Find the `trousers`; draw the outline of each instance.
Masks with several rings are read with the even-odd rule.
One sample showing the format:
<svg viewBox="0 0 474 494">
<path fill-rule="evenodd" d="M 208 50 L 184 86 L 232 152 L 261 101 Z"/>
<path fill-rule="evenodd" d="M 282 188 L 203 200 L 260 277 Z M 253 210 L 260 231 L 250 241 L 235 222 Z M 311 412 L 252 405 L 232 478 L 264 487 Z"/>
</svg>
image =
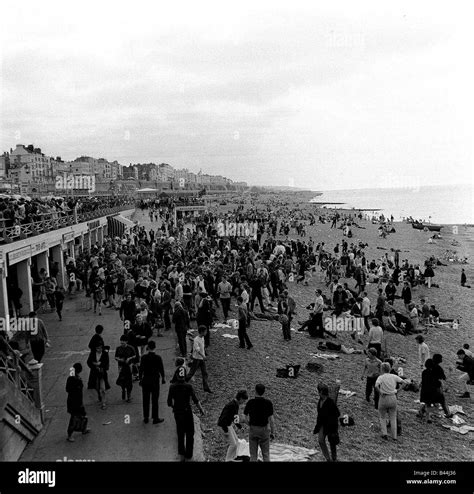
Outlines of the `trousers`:
<svg viewBox="0 0 474 494">
<path fill-rule="evenodd" d="M 202 376 L 203 386 L 204 391 L 210 391 L 210 388 L 208 382 L 208 375 L 205 361 L 200 359 L 193 359 L 190 370 L 187 376 L 186 381 L 189 381 L 194 375 L 196 371 L 197 371 L 200 367 Z"/>
<path fill-rule="evenodd" d="M 270 462 L 270 431 L 268 426 L 252 426 L 251 424 L 249 431 L 249 438 L 250 462 L 256 462 L 258 458 L 258 448 L 260 447 L 262 454 L 264 462 Z"/>
<path fill-rule="evenodd" d="M 239 320 L 238 336 L 239 336 L 240 347 L 244 348 L 246 345 L 248 349 L 249 348 L 252 347 L 252 344 L 247 333 L 247 329 L 245 324 L 241 324 Z"/>
<path fill-rule="evenodd" d="M 158 411 L 158 404 L 159 394 L 160 390 L 159 387 L 153 387 L 142 386 L 143 410 L 143 415 L 145 419 L 149 418 L 150 406 L 150 400 L 151 398 L 152 414 L 152 419 L 155 420 L 159 418 Z"/>
<path fill-rule="evenodd" d="M 381 426 L 382 435 L 387 435 L 387 427 L 386 416 L 388 413 L 390 424 L 391 434 L 394 439 L 397 439 L 397 400 L 396 395 L 389 395 L 381 394 L 379 398 L 379 402 L 378 407 L 380 424 Z"/>
<path fill-rule="evenodd" d="M 220 298 L 220 300 L 222 307 L 223 311 L 224 319 L 227 319 L 228 318 L 228 314 L 229 312 L 231 299 L 229 298 Z"/>
<path fill-rule="evenodd" d="M 183 455 L 187 459 L 191 459 L 193 455 L 194 437 L 194 423 L 193 414 L 191 410 L 183 412 L 175 412 L 174 415 L 176 423 L 178 440 L 178 454 Z"/>
</svg>

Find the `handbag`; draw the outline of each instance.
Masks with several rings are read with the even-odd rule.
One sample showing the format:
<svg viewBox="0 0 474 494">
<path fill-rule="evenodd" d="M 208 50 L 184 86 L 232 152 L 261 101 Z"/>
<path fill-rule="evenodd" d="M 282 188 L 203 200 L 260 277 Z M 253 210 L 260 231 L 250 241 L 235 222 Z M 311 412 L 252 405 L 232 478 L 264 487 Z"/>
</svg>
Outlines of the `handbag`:
<svg viewBox="0 0 474 494">
<path fill-rule="evenodd" d="M 87 429 L 88 420 L 87 416 L 72 415 L 72 422 L 71 427 L 72 425 L 72 431 L 83 432 Z"/>
</svg>

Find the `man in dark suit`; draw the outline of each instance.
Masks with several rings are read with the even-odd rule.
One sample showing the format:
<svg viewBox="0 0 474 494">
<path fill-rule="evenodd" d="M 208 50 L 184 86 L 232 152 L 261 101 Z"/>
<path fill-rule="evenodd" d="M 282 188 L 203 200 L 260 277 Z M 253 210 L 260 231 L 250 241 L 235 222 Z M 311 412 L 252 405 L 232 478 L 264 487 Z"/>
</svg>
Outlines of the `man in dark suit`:
<svg viewBox="0 0 474 494">
<path fill-rule="evenodd" d="M 139 377 L 142 388 L 144 422 L 148 424 L 149 420 L 150 396 L 152 404 L 152 414 L 153 424 L 163 423 L 164 419 L 158 417 L 158 403 L 160 388 L 160 375 L 161 377 L 161 383 L 165 385 L 165 378 L 163 362 L 161 357 L 155 353 L 156 345 L 154 341 L 149 341 L 147 345 L 148 353 L 142 356 L 140 364 Z"/>
</svg>

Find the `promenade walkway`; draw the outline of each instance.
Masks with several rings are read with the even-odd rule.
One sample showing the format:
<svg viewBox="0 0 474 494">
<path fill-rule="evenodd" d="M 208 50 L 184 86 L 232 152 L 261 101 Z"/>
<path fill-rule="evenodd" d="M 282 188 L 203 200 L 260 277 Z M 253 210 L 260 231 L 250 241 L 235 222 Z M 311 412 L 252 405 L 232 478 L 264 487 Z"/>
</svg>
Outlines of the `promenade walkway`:
<svg viewBox="0 0 474 494">
<path fill-rule="evenodd" d="M 131 404 L 121 400 L 121 388 L 115 384 L 118 373 L 117 363 L 114 359 L 114 353 L 123 332 L 123 324 L 116 310 L 104 308 L 101 316 L 94 314 L 90 306 L 90 298 L 86 298 L 83 291 L 66 298 L 63 314 L 63 321 L 59 322 L 55 313 L 40 315 L 46 325 L 52 345 L 47 351 L 43 360 L 43 388 L 46 422 L 39 436 L 25 450 L 20 461 L 65 461 L 70 460 L 109 461 L 178 461 L 176 426 L 172 412 L 166 403 L 170 379 L 174 371 L 175 345 L 173 330 L 165 333 L 163 338 L 152 337 L 157 345 L 157 352 L 163 359 L 167 383 L 161 386 L 159 404 L 159 415 L 166 421 L 156 425 L 143 423 L 141 388 L 134 382 Z M 109 380 L 111 388 L 107 393 L 107 409 L 101 410 L 95 390 L 87 390 L 88 369 L 86 362 L 89 353 L 88 344 L 97 323 L 104 326 L 103 337 L 106 345 L 110 345 L 110 361 Z M 81 362 L 84 368 L 82 375 L 84 383 L 84 403 L 89 419 L 90 434 L 84 435 L 75 432 L 75 443 L 66 442 L 69 417 L 67 413 L 65 384 L 71 367 L 75 362 Z M 195 418 L 196 431 L 194 461 L 203 461 L 203 452 L 199 421 Z M 141 225 L 157 227 L 157 223 L 151 224 L 142 213 L 136 212 Z"/>
</svg>

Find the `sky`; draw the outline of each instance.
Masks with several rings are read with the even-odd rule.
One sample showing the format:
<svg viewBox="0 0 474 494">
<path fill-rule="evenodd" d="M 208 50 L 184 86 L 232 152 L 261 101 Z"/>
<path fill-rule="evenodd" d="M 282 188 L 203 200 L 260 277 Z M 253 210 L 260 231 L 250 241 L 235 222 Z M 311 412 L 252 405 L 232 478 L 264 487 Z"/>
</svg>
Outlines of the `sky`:
<svg viewBox="0 0 474 494">
<path fill-rule="evenodd" d="M 0 6 L 0 152 L 6 151 L 18 144 L 33 144 L 47 154 L 69 160 L 82 155 L 128 163 L 163 162 L 195 172 L 218 174 L 254 185 L 282 185 L 321 190 L 473 183 L 473 78 L 472 48 L 474 44 L 470 2 L 378 1 L 285 2 L 273 1 L 113 1 L 1 1 Z"/>
</svg>

